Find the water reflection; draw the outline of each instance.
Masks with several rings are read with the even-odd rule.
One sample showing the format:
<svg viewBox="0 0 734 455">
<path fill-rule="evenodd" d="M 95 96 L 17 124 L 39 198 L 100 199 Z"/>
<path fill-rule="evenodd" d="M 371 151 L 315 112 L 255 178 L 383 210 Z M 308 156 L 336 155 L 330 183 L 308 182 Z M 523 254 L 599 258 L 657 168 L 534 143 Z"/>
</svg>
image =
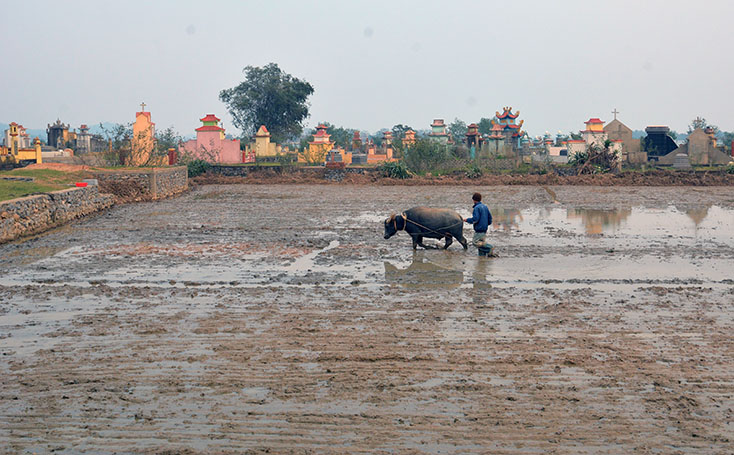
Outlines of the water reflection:
<svg viewBox="0 0 734 455">
<path fill-rule="evenodd" d="M 628 208 L 622 209 L 611 209 L 607 210 L 595 209 L 581 209 L 576 208 L 567 210 L 567 219 L 580 219 L 584 223 L 586 234 L 592 235 L 595 234 L 600 234 L 605 230 L 610 228 L 615 229 L 621 226 L 624 221 L 632 214 L 632 210 Z"/>
<path fill-rule="evenodd" d="M 401 269 L 388 262 L 384 262 L 385 272 L 385 278 L 388 283 L 395 284 L 399 284 L 408 287 L 437 288 L 456 288 L 462 285 L 463 279 L 463 272 L 459 269 L 453 269 L 444 265 L 440 265 L 427 259 L 425 251 L 415 251 L 413 254 L 412 262 L 408 267 Z"/>
<path fill-rule="evenodd" d="M 397 284 L 407 287 L 434 288 L 448 289 L 460 287 L 464 282 L 464 271 L 471 273 L 471 284 L 474 289 L 488 289 L 493 287 L 488 280 L 491 270 L 493 259 L 484 257 L 472 256 L 467 257 L 464 252 L 436 251 L 414 251 L 411 264 L 404 268 L 400 268 L 388 262 L 384 262 L 385 276 L 386 283 Z"/>
<path fill-rule="evenodd" d="M 706 206 L 693 208 L 689 208 L 681 210 L 680 208 L 676 207 L 679 211 L 685 212 L 688 216 L 694 223 L 697 228 L 705 219 L 708 215 L 710 205 Z"/>
<path fill-rule="evenodd" d="M 494 208 L 491 210 L 493 221 L 493 225 L 495 230 L 509 231 L 518 229 L 520 224 L 524 219 L 520 210 L 516 209 Z"/>
<path fill-rule="evenodd" d="M 492 263 L 492 259 L 484 257 L 476 257 L 476 265 L 474 270 L 472 274 L 472 278 L 473 288 L 476 290 L 484 289 L 488 289 L 492 287 L 491 283 L 488 280 L 488 276 L 490 272 L 490 267 Z"/>
<path fill-rule="evenodd" d="M 710 235 L 716 237 L 724 235 L 726 231 L 716 230 L 716 225 L 729 224 L 732 217 L 732 210 L 715 205 L 671 205 L 663 209 L 643 207 L 589 208 L 546 206 L 523 210 L 492 207 L 493 221 L 492 232 L 498 234 L 502 233 L 511 236 L 519 234 L 532 235 L 541 235 L 556 232 L 564 232 L 569 235 L 586 235 L 593 236 L 607 233 L 657 236 L 664 232 L 668 235 Z M 471 227 L 465 230 L 465 235 L 472 235 Z"/>
</svg>

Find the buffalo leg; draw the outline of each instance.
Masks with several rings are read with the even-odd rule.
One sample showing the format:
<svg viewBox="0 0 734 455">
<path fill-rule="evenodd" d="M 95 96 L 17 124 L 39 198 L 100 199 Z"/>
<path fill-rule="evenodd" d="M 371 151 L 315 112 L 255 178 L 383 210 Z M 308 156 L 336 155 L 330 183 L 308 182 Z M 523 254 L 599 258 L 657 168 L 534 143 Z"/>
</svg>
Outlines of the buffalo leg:
<svg viewBox="0 0 734 455">
<path fill-rule="evenodd" d="M 412 244 L 413 250 L 416 250 L 418 245 L 422 243 L 421 238 L 417 236 L 413 235 L 412 237 L 411 235 L 412 240 Z"/>
<path fill-rule="evenodd" d="M 468 243 L 465 237 L 462 236 L 456 239 L 462 244 L 462 245 L 465 251 L 466 250 L 468 249 Z"/>
<path fill-rule="evenodd" d="M 453 237 L 449 234 L 448 233 L 445 237 L 445 244 L 443 248 L 443 249 L 447 249 L 453 242 Z"/>
<path fill-rule="evenodd" d="M 436 247 L 425 245 L 423 242 L 423 236 L 417 236 L 417 245 L 418 245 L 425 249 L 436 249 Z"/>
</svg>

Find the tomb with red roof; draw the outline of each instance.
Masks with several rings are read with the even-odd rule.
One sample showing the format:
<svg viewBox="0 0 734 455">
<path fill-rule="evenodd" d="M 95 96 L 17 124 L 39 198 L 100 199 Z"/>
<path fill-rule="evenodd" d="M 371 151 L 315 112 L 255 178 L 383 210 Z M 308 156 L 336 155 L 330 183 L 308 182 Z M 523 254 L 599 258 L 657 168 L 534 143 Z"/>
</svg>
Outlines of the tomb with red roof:
<svg viewBox="0 0 734 455">
<path fill-rule="evenodd" d="M 240 139 L 227 139 L 225 135 L 225 129 L 219 125 L 220 119 L 213 114 L 208 114 L 201 118 L 202 126 L 195 129 L 196 133 L 196 139 L 190 140 L 185 142 L 180 145 L 179 150 L 181 154 L 186 154 L 194 158 L 216 163 L 229 164 L 240 163 L 244 162 L 243 154 L 240 149 Z"/>
</svg>

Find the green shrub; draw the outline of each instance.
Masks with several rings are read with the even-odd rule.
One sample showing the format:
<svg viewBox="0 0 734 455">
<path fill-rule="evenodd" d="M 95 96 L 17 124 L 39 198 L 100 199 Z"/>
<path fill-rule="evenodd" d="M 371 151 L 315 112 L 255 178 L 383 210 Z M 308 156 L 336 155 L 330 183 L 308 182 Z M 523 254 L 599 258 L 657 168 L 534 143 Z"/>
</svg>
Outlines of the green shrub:
<svg viewBox="0 0 734 455">
<path fill-rule="evenodd" d="M 467 168 L 465 172 L 466 177 L 471 179 L 475 179 L 481 177 L 483 173 L 481 169 L 476 164 L 472 163 Z"/>
<path fill-rule="evenodd" d="M 418 174 L 422 174 L 432 171 L 445 164 L 449 159 L 448 146 L 428 139 L 420 139 L 404 152 L 404 157 L 403 161 L 408 170 Z"/>
<path fill-rule="evenodd" d="M 725 168 L 725 172 L 729 174 L 734 174 L 734 164 L 730 164 Z"/>
<path fill-rule="evenodd" d="M 211 168 L 211 164 L 203 160 L 199 159 L 195 159 L 187 163 L 188 177 L 195 177 L 204 173 Z"/>
<path fill-rule="evenodd" d="M 588 161 L 589 157 L 589 153 L 585 152 L 579 152 L 572 155 L 568 161 L 568 165 L 572 167 L 578 167 L 582 165 Z"/>
<path fill-rule="evenodd" d="M 383 163 L 380 167 L 381 174 L 385 177 L 399 179 L 406 179 L 411 177 L 411 174 L 403 162 L 397 161 L 395 162 L 387 162 Z"/>
</svg>

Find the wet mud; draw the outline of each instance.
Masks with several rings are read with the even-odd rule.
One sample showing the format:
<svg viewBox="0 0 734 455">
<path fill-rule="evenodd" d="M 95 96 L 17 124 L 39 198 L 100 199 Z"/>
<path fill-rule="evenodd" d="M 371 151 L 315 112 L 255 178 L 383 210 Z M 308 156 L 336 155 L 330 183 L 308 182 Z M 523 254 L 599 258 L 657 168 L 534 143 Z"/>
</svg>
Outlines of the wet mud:
<svg viewBox="0 0 734 455">
<path fill-rule="evenodd" d="M 205 185 L 173 200 L 126 205 L 0 249 L 0 453 L 185 453 L 422 453 L 726 454 L 734 452 L 734 230 L 734 187 L 635 187 L 521 186 L 469 187 L 310 185 Z M 451 208 L 468 217 L 473 191 L 481 190 L 496 220 L 489 237 L 499 257 L 486 260 L 454 243 L 448 250 L 414 250 L 404 232 L 384 241 L 381 220 L 417 204 Z"/>
</svg>

